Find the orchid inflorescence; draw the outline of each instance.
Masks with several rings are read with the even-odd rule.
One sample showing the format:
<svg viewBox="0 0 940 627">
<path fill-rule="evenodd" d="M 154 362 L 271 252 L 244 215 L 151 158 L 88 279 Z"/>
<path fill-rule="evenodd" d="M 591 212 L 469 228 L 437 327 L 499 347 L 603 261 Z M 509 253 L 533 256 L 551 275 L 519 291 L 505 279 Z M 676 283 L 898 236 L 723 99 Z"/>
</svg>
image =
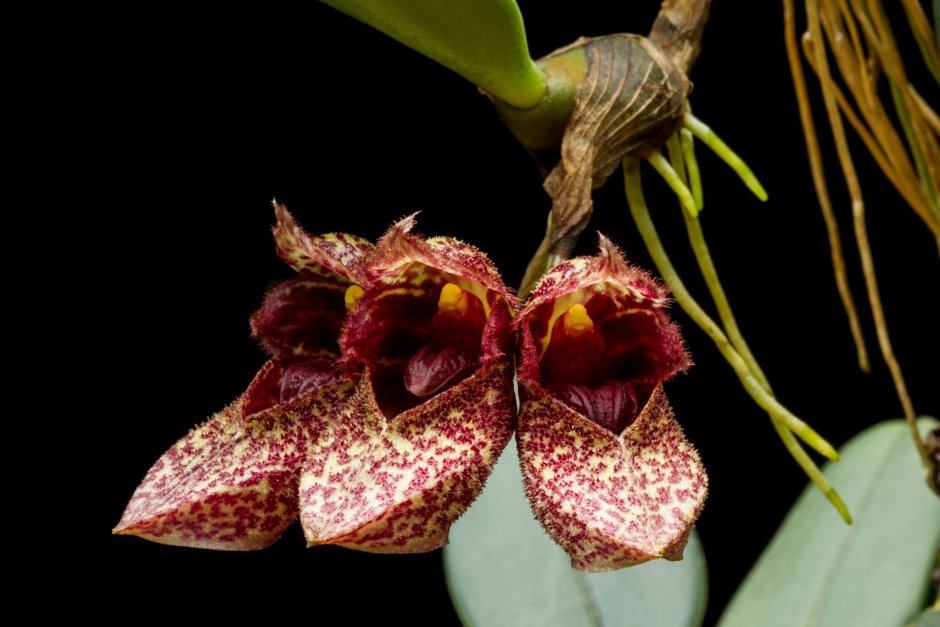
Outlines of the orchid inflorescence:
<svg viewBox="0 0 940 627">
<path fill-rule="evenodd" d="M 276 204 L 275 239 L 279 256 L 299 274 L 271 289 L 250 325 L 270 357 L 239 399 L 182 438 L 154 464 L 132 497 L 115 531 L 167 544 L 226 550 L 256 550 L 272 544 L 298 516 L 309 545 L 334 544 L 370 552 L 414 554 L 446 545 L 449 528 L 477 497 L 500 454 L 515 432 L 526 495 L 541 526 L 571 556 L 573 567 L 585 571 L 611 570 L 662 557 L 678 559 L 706 496 L 707 478 L 698 455 L 675 420 L 661 384 L 691 365 L 677 328 L 665 314 L 669 302 L 665 286 L 626 262 L 616 246 L 601 236 L 599 255 L 566 260 L 545 273 L 524 303 L 517 302 L 484 252 L 449 237 L 423 238 L 413 233 L 414 216 L 399 221 L 374 245 L 350 234 L 307 235 L 283 206 Z"/>
</svg>

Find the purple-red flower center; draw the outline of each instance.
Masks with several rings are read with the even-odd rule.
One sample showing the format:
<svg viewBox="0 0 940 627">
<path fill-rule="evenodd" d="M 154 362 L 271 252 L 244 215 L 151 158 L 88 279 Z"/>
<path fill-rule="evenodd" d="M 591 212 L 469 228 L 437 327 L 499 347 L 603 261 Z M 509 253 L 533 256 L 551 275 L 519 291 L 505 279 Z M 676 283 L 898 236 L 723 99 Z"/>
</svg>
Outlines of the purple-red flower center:
<svg viewBox="0 0 940 627">
<path fill-rule="evenodd" d="M 438 308 L 431 320 L 427 341 L 405 364 L 403 375 L 405 388 L 416 397 L 427 397 L 466 378 L 475 369 L 481 353 L 480 345 L 486 314 L 479 298 L 452 283 L 447 283 L 441 290 L 438 302 Z"/>
<path fill-rule="evenodd" d="M 300 362 L 290 365 L 285 369 L 280 382 L 279 402 L 284 402 L 302 394 L 313 391 L 324 385 L 331 383 L 341 378 L 342 374 L 335 364 L 335 360 L 328 360 L 323 359 Z"/>
<path fill-rule="evenodd" d="M 532 316 L 530 326 L 533 338 L 540 342 L 539 373 L 544 387 L 562 402 L 596 423 L 618 434 L 634 421 L 647 402 L 655 386 L 674 371 L 676 358 L 664 341 L 658 318 L 649 306 L 602 292 L 596 293 L 573 294 L 541 309 Z"/>
<path fill-rule="evenodd" d="M 255 334 L 278 361 L 279 367 L 271 371 L 270 380 L 259 381 L 249 392 L 247 409 L 253 413 L 290 400 L 341 378 L 343 374 L 336 364 L 339 357 L 339 336 L 347 311 L 342 298 L 349 285 L 345 281 L 316 277 L 285 281 L 271 290 L 261 308 L 252 318 L 252 326 Z"/>
<path fill-rule="evenodd" d="M 392 286 L 379 289 L 360 305 L 370 309 L 366 314 L 368 321 L 352 339 L 357 352 L 371 372 L 376 399 L 383 413 L 392 417 L 461 382 L 478 369 L 482 353 L 481 344 L 487 314 L 482 301 L 478 296 L 454 282 L 436 280 L 425 282 L 420 288 Z"/>
</svg>

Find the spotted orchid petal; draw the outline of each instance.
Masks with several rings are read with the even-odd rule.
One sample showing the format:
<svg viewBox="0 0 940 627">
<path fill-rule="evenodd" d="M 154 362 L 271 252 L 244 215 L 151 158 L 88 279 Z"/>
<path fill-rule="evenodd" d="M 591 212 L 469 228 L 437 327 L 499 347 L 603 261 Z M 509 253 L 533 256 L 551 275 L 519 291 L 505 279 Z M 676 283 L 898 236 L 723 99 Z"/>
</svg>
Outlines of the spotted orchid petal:
<svg viewBox="0 0 940 627">
<path fill-rule="evenodd" d="M 511 417 L 514 410 L 511 363 L 501 360 L 418 406 L 388 420 L 376 403 L 370 376 L 363 376 L 356 394 L 329 435 L 321 439 L 307 463 L 301 483 L 302 521 L 310 545 L 333 544 L 374 552 L 409 553 L 430 551 L 445 544 L 450 526 L 476 498 L 502 450 L 512 435 Z"/>
<path fill-rule="evenodd" d="M 350 283 L 360 283 L 364 281 L 363 265 L 373 249 L 371 242 L 357 236 L 343 233 L 333 233 L 317 236 L 311 236 L 306 233 L 285 206 L 275 202 L 274 206 L 277 223 L 273 230 L 278 256 L 303 276 L 319 275 L 329 277 L 339 277 Z"/>
<path fill-rule="evenodd" d="M 351 286 L 363 278 L 360 262 L 372 246 L 357 237 L 339 234 L 312 237 L 303 232 L 283 206 L 275 205 L 278 223 L 274 230 L 278 254 L 301 274 L 274 287 L 251 320 L 253 332 L 272 356 L 239 399 L 182 438 L 155 463 L 135 492 L 114 533 L 140 536 L 160 543 L 225 550 L 250 550 L 263 548 L 276 541 L 298 514 L 297 490 L 302 464 L 327 425 L 336 418 L 356 388 L 338 366 L 339 348 L 338 339 L 346 312 L 345 298 Z"/>
<path fill-rule="evenodd" d="M 414 218 L 405 218 L 381 239 L 365 270 L 370 277 L 345 325 L 341 341 L 344 368 L 350 376 L 361 376 L 355 397 L 309 456 L 300 484 L 301 520 L 309 545 L 335 544 L 367 551 L 405 553 L 428 551 L 446 544 L 448 529 L 476 497 L 512 434 L 515 409 L 512 386 L 511 327 L 510 310 L 512 299 L 489 260 L 478 249 L 448 238 L 423 239 L 410 233 Z"/>
<path fill-rule="evenodd" d="M 265 409 L 246 414 L 246 407 L 255 404 L 268 405 L 261 398 L 283 373 L 275 361 L 270 361 L 259 373 L 245 394 L 228 407 L 192 431 L 167 451 L 150 470 L 134 494 L 114 532 L 120 534 L 134 535 L 160 543 L 219 550 L 250 550 L 264 548 L 276 541 L 297 516 L 296 489 L 299 469 L 325 421 L 312 418 L 335 415 L 336 409 L 350 395 L 353 385 L 348 382 L 323 386 L 315 393 L 299 396 L 288 402 L 270 405 Z"/>
<path fill-rule="evenodd" d="M 537 285 L 516 323 L 521 336 L 518 374 L 521 403 L 517 437 L 526 493 L 536 516 L 549 535 L 571 556 L 573 568 L 589 572 L 612 570 L 662 557 L 678 559 L 705 499 L 708 479 L 697 453 L 683 435 L 660 384 L 690 364 L 677 329 L 664 312 L 668 301 L 665 289 L 644 272 L 627 264 L 615 246 L 602 237 L 599 256 L 575 259 L 557 266 Z"/>
</svg>

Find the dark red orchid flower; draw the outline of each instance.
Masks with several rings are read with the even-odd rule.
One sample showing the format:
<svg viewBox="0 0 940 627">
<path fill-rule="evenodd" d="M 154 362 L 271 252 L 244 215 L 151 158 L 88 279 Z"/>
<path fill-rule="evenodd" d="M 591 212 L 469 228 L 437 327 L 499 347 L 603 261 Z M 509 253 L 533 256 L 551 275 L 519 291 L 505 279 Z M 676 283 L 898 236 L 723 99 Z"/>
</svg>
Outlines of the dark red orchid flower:
<svg viewBox="0 0 940 627">
<path fill-rule="evenodd" d="M 612 570 L 655 558 L 679 558 L 706 496 L 707 478 L 699 458 L 676 422 L 660 384 L 690 364 L 677 328 L 666 316 L 667 291 L 644 272 L 627 264 L 617 248 L 602 236 L 599 256 L 571 260 L 552 269 L 538 284 L 515 322 L 520 336 L 518 374 L 521 405 L 516 436 L 526 492 L 536 516 L 550 536 L 571 555 L 573 567 L 588 572 Z"/>
<path fill-rule="evenodd" d="M 412 233 L 413 216 L 397 223 L 375 246 L 350 235 L 307 236 L 283 207 L 276 204 L 278 254 L 300 274 L 274 287 L 252 319 L 253 332 L 272 355 L 240 398 L 179 441 L 157 461 L 136 491 L 115 531 L 169 544 L 229 550 L 259 549 L 273 543 L 299 514 L 309 545 L 334 544 L 372 552 L 408 553 L 432 550 L 446 543 L 449 528 L 476 498 L 515 428 L 514 352 L 521 404 L 516 432 L 526 494 L 546 531 L 572 556 L 573 567 L 587 571 L 610 570 L 661 557 L 679 557 L 706 495 L 707 478 L 697 454 L 675 421 L 660 384 L 690 364 L 677 329 L 666 316 L 666 290 L 645 273 L 627 264 L 616 247 L 602 237 L 600 255 L 562 263 L 544 276 L 513 324 L 513 299 L 491 262 L 477 249 L 451 238 L 424 239 Z"/>
<path fill-rule="evenodd" d="M 515 415 L 511 345 L 511 297 L 495 268 L 481 251 L 451 238 L 423 239 L 410 233 L 413 217 L 397 223 L 378 243 L 365 271 L 369 276 L 341 335 L 342 363 L 349 376 L 359 378 L 358 389 L 333 429 L 313 447 L 301 480 L 301 522 L 310 545 L 335 544 L 368 551 L 405 553 L 427 551 L 445 545 L 449 528 L 479 494 L 498 457 L 512 435 Z"/>
<path fill-rule="evenodd" d="M 114 533 L 140 536 L 160 543 L 225 550 L 261 549 L 276 541 L 298 515 L 297 490 L 302 465 L 327 424 L 351 396 L 355 385 L 344 377 L 338 365 L 339 336 L 346 314 L 345 296 L 352 285 L 363 280 L 362 261 L 373 246 L 360 238 L 337 233 L 312 238 L 303 232 L 283 206 L 275 205 L 278 223 L 274 230 L 278 255 L 298 272 L 298 277 L 278 284 L 268 293 L 260 310 L 251 318 L 253 332 L 272 356 L 236 401 L 182 438 L 154 464 L 132 497 Z"/>
</svg>

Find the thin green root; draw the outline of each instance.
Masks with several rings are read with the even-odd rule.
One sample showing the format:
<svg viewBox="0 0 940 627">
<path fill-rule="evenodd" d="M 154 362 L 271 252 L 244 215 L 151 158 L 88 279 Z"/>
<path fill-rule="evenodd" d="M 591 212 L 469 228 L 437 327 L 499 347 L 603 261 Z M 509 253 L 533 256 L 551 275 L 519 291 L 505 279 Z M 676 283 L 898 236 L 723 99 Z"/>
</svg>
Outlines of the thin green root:
<svg viewBox="0 0 940 627">
<path fill-rule="evenodd" d="M 706 125 L 691 114 L 687 113 L 684 120 L 684 126 L 711 149 L 736 172 L 745 184 L 760 200 L 765 201 L 769 198 L 767 193 L 755 175 L 742 159 L 735 153 Z"/>
<path fill-rule="evenodd" d="M 654 262 L 663 278 L 671 288 L 674 297 L 680 306 L 712 339 L 721 353 L 738 376 L 749 395 L 770 415 L 774 427 L 781 435 L 788 450 L 797 462 L 847 522 L 851 522 L 851 516 L 835 489 L 827 482 L 819 469 L 794 437 L 794 433 L 820 453 L 830 459 L 838 460 L 838 452 L 811 428 L 781 405 L 755 376 L 723 331 L 699 305 L 684 286 L 662 245 L 652 220 L 642 192 L 639 162 L 636 158 L 628 158 L 623 161 L 625 189 L 629 206 L 640 233 Z"/>
<path fill-rule="evenodd" d="M 694 150 L 694 138 L 692 132 L 685 128 L 682 128 L 679 134 L 683 158 L 687 169 L 690 188 L 697 207 L 701 211 L 703 208 L 703 192 L 700 172 Z"/>
<path fill-rule="evenodd" d="M 717 305 L 725 336 L 722 342 L 728 341 L 737 355 L 727 357 L 729 362 L 738 374 L 745 388 L 756 402 L 766 411 L 776 423 L 781 423 L 819 453 L 832 460 L 838 460 L 838 452 L 813 429 L 777 401 L 762 371 L 740 333 L 713 263 L 698 219 L 684 215 L 694 253 L 713 299 Z M 687 165 L 679 134 L 673 134 L 666 144 L 673 170 L 683 186 L 687 180 Z M 738 360 L 743 361 L 743 368 L 739 368 Z"/>
<path fill-rule="evenodd" d="M 852 524 L 853 519 L 849 510 L 834 487 L 829 482 L 818 467 L 812 460 L 793 435 L 782 425 L 774 423 L 775 428 L 785 447 L 794 459 L 835 508 L 846 524 Z"/>
<path fill-rule="evenodd" d="M 665 158 L 660 151 L 656 150 L 652 154 L 647 160 L 677 195 L 682 205 L 689 213 L 693 217 L 697 217 L 698 213 L 698 208 L 692 194 L 676 172 Z"/>
</svg>

